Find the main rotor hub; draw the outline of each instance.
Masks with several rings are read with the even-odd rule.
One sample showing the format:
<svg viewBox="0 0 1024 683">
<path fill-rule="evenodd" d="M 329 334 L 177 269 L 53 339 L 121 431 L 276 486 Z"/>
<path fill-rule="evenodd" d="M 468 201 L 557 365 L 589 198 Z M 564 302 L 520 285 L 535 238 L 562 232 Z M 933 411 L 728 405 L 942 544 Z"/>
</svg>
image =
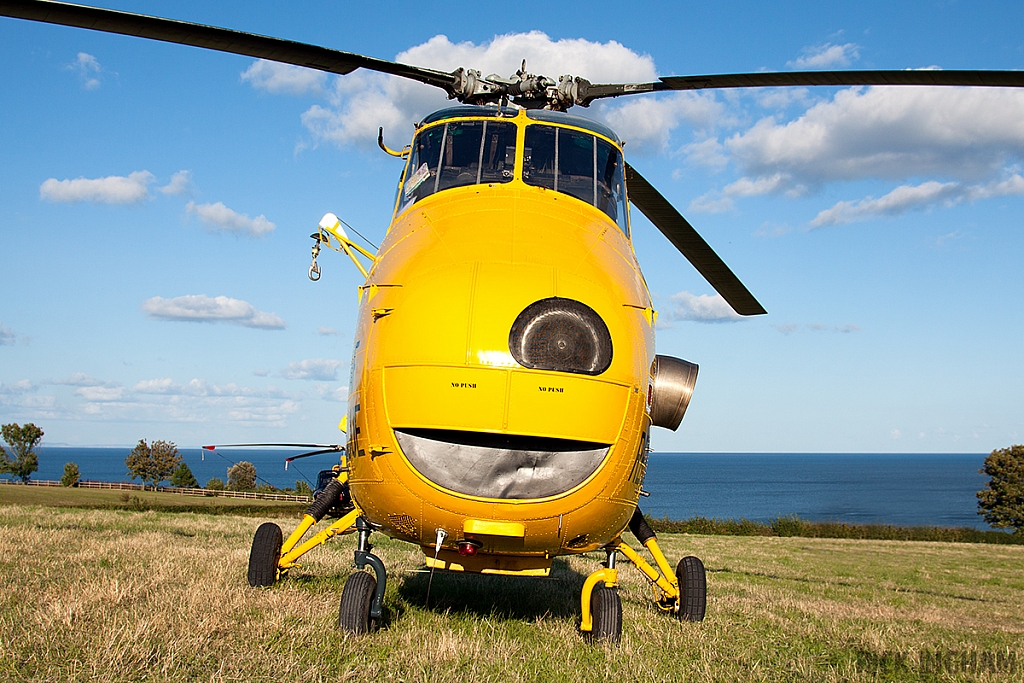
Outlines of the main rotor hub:
<svg viewBox="0 0 1024 683">
<path fill-rule="evenodd" d="M 527 109 L 544 109 L 564 112 L 574 105 L 589 106 L 586 96 L 591 83 L 585 79 L 568 75 L 560 76 L 557 83 L 549 77 L 527 73 L 524 60 L 522 67 L 516 74 L 506 79 L 494 73 L 482 78 L 480 71 L 461 67 L 452 72 L 453 83 L 449 93 L 450 99 L 456 99 L 465 104 L 501 104 L 508 101 Z"/>
</svg>

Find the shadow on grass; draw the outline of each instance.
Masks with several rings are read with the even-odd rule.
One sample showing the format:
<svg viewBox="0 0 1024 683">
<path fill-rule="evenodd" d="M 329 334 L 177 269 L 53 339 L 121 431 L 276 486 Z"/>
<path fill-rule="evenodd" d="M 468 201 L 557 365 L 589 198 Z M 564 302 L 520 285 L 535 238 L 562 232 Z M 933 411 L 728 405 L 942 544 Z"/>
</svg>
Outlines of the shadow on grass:
<svg viewBox="0 0 1024 683">
<path fill-rule="evenodd" d="M 428 571 L 411 573 L 395 579 L 399 596 L 410 605 L 435 612 L 462 614 L 507 620 L 533 621 L 543 617 L 573 618 L 579 616 L 581 591 L 586 577 L 572 569 L 564 559 L 554 559 L 549 577 L 525 577 L 471 574 L 439 570 L 434 573 L 427 604 L 427 593 L 430 576 Z"/>
</svg>

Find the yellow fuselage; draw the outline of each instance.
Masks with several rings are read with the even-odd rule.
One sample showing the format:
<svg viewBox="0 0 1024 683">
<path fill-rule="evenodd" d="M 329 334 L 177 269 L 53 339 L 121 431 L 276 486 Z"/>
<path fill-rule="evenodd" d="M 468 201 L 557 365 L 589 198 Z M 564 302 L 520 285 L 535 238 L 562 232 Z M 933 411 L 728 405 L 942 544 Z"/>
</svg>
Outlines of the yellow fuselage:
<svg viewBox="0 0 1024 683">
<path fill-rule="evenodd" d="M 436 566 L 468 570 L 545 574 L 553 556 L 590 551 L 611 542 L 623 531 L 636 507 L 646 465 L 647 435 L 651 424 L 647 406 L 654 341 L 652 303 L 627 234 L 605 212 L 571 195 L 523 183 L 523 141 L 527 125 L 538 123 L 522 113 L 502 120 L 518 126 L 514 176 L 506 182 L 473 184 L 439 191 L 397 211 L 361 293 L 349 396 L 348 445 L 351 493 L 369 521 L 391 536 L 422 545 L 432 559 L 438 528 L 448 533 Z M 597 468 L 568 490 L 538 498 L 488 496 L 443 485 L 416 469 L 400 443 L 399 434 L 464 434 L 482 438 L 507 436 L 607 446 Z M 510 352 L 509 331 L 518 315 L 532 303 L 552 297 L 576 300 L 596 311 L 610 331 L 613 353 L 609 368 L 595 375 L 532 369 L 520 365 Z M 455 553 L 456 541 L 471 539 L 480 547 L 475 558 Z M 547 121 L 546 125 L 577 131 L 572 125 Z"/>
</svg>

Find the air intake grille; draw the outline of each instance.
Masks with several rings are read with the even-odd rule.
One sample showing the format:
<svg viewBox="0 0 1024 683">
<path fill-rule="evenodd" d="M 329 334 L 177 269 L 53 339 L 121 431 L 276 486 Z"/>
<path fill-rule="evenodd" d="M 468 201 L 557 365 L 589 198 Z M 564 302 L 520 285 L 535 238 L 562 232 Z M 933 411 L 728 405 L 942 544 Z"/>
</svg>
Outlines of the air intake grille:
<svg viewBox="0 0 1024 683">
<path fill-rule="evenodd" d="M 509 342 L 510 351 L 517 362 L 526 368 L 592 375 L 598 375 L 609 368 L 612 358 L 612 340 L 606 324 L 592 308 L 578 301 L 564 298 L 552 297 L 535 302 L 522 311 L 516 319 L 510 331 Z"/>
</svg>

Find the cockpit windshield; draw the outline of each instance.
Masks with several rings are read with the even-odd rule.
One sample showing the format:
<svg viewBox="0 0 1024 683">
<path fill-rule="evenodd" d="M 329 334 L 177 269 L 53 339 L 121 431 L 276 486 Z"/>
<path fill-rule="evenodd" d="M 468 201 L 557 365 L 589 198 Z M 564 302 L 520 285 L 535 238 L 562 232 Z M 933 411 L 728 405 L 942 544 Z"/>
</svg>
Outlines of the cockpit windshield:
<svg viewBox="0 0 1024 683">
<path fill-rule="evenodd" d="M 526 184 L 542 187 L 571 195 L 600 209 L 619 225 L 624 233 L 628 233 L 623 163 L 619 151 L 611 144 L 589 133 L 547 125 L 529 125 L 526 130 L 523 171 L 523 179 Z"/>
<path fill-rule="evenodd" d="M 484 118 L 453 118 L 423 126 L 414 141 L 399 194 L 398 212 L 420 200 L 445 189 L 480 184 L 505 183 L 513 180 L 517 153 L 516 146 L 517 124 L 507 120 Z M 546 121 L 526 125 L 522 164 L 522 180 L 528 185 L 545 188 L 569 195 L 596 207 L 618 224 L 623 233 L 629 234 L 624 177 L 624 163 L 618 147 L 572 121 L 573 127 L 550 125 Z"/>
<path fill-rule="evenodd" d="M 462 186 L 485 183 L 504 183 L 512 180 L 515 158 L 516 126 L 509 122 L 485 120 L 455 120 L 425 129 L 415 140 L 400 198 L 400 211 L 412 203 L 441 190 Z"/>
</svg>

